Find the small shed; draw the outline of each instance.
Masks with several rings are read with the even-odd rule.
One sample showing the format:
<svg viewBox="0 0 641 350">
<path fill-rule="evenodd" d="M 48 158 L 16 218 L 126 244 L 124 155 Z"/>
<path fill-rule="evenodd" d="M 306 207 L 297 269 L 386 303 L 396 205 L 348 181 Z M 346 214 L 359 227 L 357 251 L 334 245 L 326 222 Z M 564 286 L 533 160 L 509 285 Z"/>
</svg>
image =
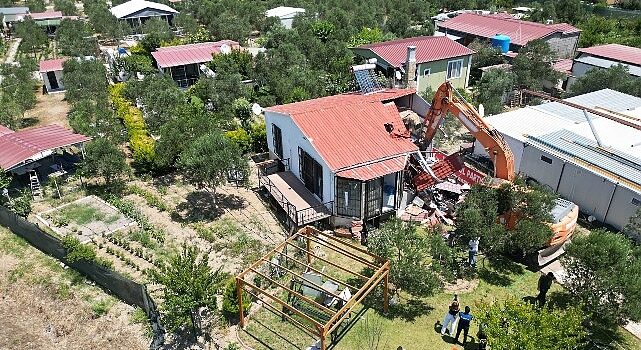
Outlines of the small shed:
<svg viewBox="0 0 641 350">
<path fill-rule="evenodd" d="M 65 90 L 62 79 L 63 79 L 63 63 L 68 59 L 64 58 L 57 59 L 45 60 L 39 63 L 39 71 L 41 75 L 42 79 L 44 83 L 44 91 L 48 93 L 64 91 Z"/>
<path fill-rule="evenodd" d="M 292 28 L 293 21 L 296 15 L 300 14 L 305 13 L 305 8 L 297 8 L 284 6 L 280 6 L 266 11 L 266 17 L 278 17 L 281 23 L 285 28 L 290 29 Z"/>
<path fill-rule="evenodd" d="M 22 21 L 24 17 L 28 15 L 29 11 L 29 7 L 7 7 L 1 8 L 0 6 L 0 18 L 2 21 L 3 29 L 8 30 L 12 27 L 14 23 Z"/>
<path fill-rule="evenodd" d="M 152 18 L 159 18 L 167 21 L 171 25 L 174 15 L 179 12 L 169 6 L 159 3 L 142 0 L 131 0 L 129 1 L 111 8 L 111 12 L 117 19 L 126 21 L 133 27 L 140 27 L 148 20 Z"/>
</svg>

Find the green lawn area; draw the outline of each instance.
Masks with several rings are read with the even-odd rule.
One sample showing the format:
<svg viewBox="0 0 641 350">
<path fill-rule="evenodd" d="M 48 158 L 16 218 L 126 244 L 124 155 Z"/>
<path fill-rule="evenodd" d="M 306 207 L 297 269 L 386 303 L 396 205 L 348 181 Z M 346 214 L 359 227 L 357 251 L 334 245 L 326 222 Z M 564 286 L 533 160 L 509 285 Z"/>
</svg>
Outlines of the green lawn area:
<svg viewBox="0 0 641 350">
<path fill-rule="evenodd" d="M 118 220 L 118 216 L 113 215 L 109 216 L 100 210 L 100 209 L 93 206 L 84 204 L 72 203 L 59 210 L 59 212 L 55 214 L 61 221 L 74 223 L 80 225 L 84 225 L 94 221 L 102 221 L 108 224 L 112 223 Z"/>
<path fill-rule="evenodd" d="M 377 325 L 381 332 L 381 341 L 378 348 L 396 350 L 398 346 L 402 346 L 407 350 L 442 350 L 463 349 L 463 346 L 454 344 L 452 339 L 447 336 L 442 337 L 436 324 L 441 322 L 454 293 L 441 292 L 433 296 L 419 300 L 410 300 L 403 298 L 400 305 L 390 309 L 390 313 L 384 317 L 379 311 L 381 309 L 380 300 L 375 297 L 365 301 L 364 306 L 354 318 L 359 320 L 352 323 L 340 338 L 330 349 L 345 350 L 357 350 L 369 348 L 363 342 L 365 330 L 363 318 L 367 318 L 370 325 Z M 487 262 L 485 267 L 479 268 L 479 284 L 471 291 L 461 291 L 458 296 L 462 306 L 469 305 L 474 315 L 480 303 L 504 300 L 508 298 L 522 298 L 536 295 L 536 287 L 539 274 L 527 270 L 518 264 L 509 263 L 504 266 L 491 266 Z M 280 317 L 264 308 L 249 319 L 246 329 L 240 332 L 243 342 L 256 349 L 306 349 L 314 339 L 287 322 L 281 321 Z M 641 349 L 641 342 L 622 328 L 620 334 L 628 344 L 628 349 Z M 555 284 L 549 295 L 550 300 L 560 294 L 561 287 Z M 479 325 L 473 322 L 469 335 L 475 338 Z M 464 349 L 476 349 L 476 345 L 472 342 Z"/>
</svg>

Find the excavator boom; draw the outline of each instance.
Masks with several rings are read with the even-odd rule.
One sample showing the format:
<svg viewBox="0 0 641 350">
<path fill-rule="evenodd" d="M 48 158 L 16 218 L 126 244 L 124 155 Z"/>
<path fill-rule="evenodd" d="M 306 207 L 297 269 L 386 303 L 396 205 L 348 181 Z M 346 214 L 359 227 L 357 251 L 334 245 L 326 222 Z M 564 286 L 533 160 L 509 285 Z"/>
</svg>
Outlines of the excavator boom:
<svg viewBox="0 0 641 350">
<path fill-rule="evenodd" d="M 440 86 L 436 92 L 432 102 L 432 107 L 425 118 L 426 128 L 424 139 L 424 145 L 430 144 L 434 136 L 439 125 L 448 112 L 456 116 L 459 120 L 484 147 L 494 163 L 495 171 L 495 177 L 509 181 L 513 180 L 515 175 L 513 154 L 503 137 L 492 127 L 486 123 L 473 106 L 464 99 L 452 86 L 450 82 L 445 82 Z"/>
</svg>

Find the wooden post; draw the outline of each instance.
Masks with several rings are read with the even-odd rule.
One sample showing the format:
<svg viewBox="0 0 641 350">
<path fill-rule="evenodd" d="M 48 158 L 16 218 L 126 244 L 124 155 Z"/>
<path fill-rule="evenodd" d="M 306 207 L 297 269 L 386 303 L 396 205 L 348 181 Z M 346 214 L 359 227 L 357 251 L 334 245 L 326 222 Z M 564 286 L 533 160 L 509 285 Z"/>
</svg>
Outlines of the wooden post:
<svg viewBox="0 0 641 350">
<path fill-rule="evenodd" d="M 323 350 L 327 350 L 326 337 L 326 332 L 324 328 L 321 328 L 319 334 L 320 334 L 321 348 L 319 349 Z"/>
<path fill-rule="evenodd" d="M 239 308 L 239 324 L 241 328 L 241 329 L 245 327 L 244 308 L 243 309 L 242 281 L 241 279 L 237 277 L 236 280 L 236 291 L 238 300 Z"/>
<path fill-rule="evenodd" d="M 311 244 L 309 236 L 309 234 L 306 229 L 305 237 L 306 241 L 306 249 L 307 263 L 310 264 L 311 264 L 311 257 L 310 253 L 311 249 Z"/>
<path fill-rule="evenodd" d="M 384 303 L 383 308 L 386 313 L 388 312 L 389 304 L 389 269 L 387 269 L 385 273 L 384 284 Z"/>
</svg>

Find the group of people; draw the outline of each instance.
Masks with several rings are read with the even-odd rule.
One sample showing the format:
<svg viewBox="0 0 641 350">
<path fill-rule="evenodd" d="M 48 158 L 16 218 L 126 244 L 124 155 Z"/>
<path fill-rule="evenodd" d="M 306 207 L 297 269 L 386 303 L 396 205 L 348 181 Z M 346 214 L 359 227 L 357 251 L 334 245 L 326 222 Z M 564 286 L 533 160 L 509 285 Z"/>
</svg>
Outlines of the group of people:
<svg viewBox="0 0 641 350">
<path fill-rule="evenodd" d="M 450 336 L 454 336 L 454 328 L 456 328 L 455 342 L 459 343 L 459 338 L 462 331 L 463 333 L 463 340 L 462 344 L 465 345 L 467 340 L 470 324 L 473 318 L 470 307 L 465 305 L 464 311 L 460 311 L 460 305 L 457 294 L 455 295 L 453 300 L 449 306 L 443 322 L 442 324 L 441 333 L 444 336 L 447 330 Z"/>
</svg>

